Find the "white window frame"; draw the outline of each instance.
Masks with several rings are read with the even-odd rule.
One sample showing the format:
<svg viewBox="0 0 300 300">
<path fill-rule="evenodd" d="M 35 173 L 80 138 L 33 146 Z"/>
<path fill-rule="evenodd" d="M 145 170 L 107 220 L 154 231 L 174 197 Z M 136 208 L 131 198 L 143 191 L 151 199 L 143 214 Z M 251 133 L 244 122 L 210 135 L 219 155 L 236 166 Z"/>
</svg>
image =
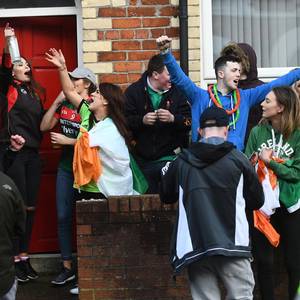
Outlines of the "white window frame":
<svg viewBox="0 0 300 300">
<path fill-rule="evenodd" d="M 69 7 L 35 7 L 27 8 L 5 9 L 0 9 L 0 18 L 21 17 L 29 17 L 52 16 L 59 16 L 72 15 L 76 16 L 77 36 L 77 58 L 78 66 L 83 66 L 83 41 L 82 30 L 83 26 L 82 21 L 82 17 L 81 0 L 75 0 L 75 6 Z"/>
<path fill-rule="evenodd" d="M 215 81 L 215 75 L 213 67 L 214 62 L 213 59 L 213 39 L 212 16 L 212 0 L 201 0 L 201 35 L 201 57 L 202 65 L 201 82 L 201 86 L 206 87 L 208 83 L 211 83 Z M 258 68 L 258 77 L 262 80 L 266 82 L 283 75 L 293 69 L 292 67 L 282 67 L 276 68 Z"/>
</svg>

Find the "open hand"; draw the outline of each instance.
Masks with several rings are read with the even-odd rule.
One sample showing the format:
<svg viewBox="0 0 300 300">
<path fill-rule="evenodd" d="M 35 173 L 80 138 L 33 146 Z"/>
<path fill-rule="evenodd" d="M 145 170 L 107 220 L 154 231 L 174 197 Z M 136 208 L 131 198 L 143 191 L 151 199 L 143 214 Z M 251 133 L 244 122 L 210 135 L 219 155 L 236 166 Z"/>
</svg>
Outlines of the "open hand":
<svg viewBox="0 0 300 300">
<path fill-rule="evenodd" d="M 157 46 L 160 51 L 164 51 L 170 48 L 171 47 L 171 43 L 172 39 L 167 36 L 160 36 L 160 37 L 156 39 Z"/>
<path fill-rule="evenodd" d="M 45 59 L 50 62 L 56 66 L 61 70 L 65 69 L 66 68 L 66 64 L 64 56 L 61 50 L 59 48 L 58 52 L 55 48 L 51 48 L 48 50 L 49 51 L 45 53 L 46 57 Z"/>
</svg>

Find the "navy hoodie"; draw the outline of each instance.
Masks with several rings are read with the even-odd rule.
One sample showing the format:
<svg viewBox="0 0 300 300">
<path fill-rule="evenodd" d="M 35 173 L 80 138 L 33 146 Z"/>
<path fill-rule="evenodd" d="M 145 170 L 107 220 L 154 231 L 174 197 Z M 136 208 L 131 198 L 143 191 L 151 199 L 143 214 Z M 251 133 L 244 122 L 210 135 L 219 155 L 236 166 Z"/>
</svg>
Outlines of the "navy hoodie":
<svg viewBox="0 0 300 300">
<path fill-rule="evenodd" d="M 171 244 L 171 261 L 176 273 L 180 272 L 184 267 L 207 256 L 221 255 L 229 257 L 251 257 L 251 247 L 249 237 L 249 228 L 245 209 L 253 210 L 258 209 L 263 205 L 264 201 L 263 191 L 253 167 L 244 154 L 234 148 L 232 143 L 226 142 L 216 145 L 199 142 L 194 144 L 188 149 L 183 151 L 176 160 L 166 165 L 162 170 L 162 177 L 160 191 L 161 200 L 166 203 L 171 203 L 179 201 L 177 219 L 174 229 Z"/>
</svg>

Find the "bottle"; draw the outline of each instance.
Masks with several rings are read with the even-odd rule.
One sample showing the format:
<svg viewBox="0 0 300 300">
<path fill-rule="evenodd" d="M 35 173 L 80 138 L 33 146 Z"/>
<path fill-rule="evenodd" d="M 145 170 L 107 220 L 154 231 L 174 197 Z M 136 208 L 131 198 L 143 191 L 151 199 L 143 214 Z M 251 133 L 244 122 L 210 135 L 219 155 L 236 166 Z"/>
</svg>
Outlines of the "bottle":
<svg viewBox="0 0 300 300">
<path fill-rule="evenodd" d="M 18 42 L 16 36 L 10 36 L 8 39 L 8 43 L 9 51 L 11 58 L 13 64 L 19 63 L 21 62 L 21 58 L 19 50 Z"/>
</svg>

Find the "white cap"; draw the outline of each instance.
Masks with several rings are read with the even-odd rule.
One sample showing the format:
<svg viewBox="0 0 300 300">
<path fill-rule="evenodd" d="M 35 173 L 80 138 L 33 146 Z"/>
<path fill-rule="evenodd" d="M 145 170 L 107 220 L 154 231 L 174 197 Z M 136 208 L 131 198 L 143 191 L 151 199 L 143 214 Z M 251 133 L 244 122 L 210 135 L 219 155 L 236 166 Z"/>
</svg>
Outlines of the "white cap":
<svg viewBox="0 0 300 300">
<path fill-rule="evenodd" d="M 79 79 L 87 79 L 92 82 L 96 87 L 97 85 L 96 77 L 95 75 L 90 69 L 83 67 L 79 67 L 70 72 L 69 71 L 69 75 L 74 78 Z"/>
</svg>

